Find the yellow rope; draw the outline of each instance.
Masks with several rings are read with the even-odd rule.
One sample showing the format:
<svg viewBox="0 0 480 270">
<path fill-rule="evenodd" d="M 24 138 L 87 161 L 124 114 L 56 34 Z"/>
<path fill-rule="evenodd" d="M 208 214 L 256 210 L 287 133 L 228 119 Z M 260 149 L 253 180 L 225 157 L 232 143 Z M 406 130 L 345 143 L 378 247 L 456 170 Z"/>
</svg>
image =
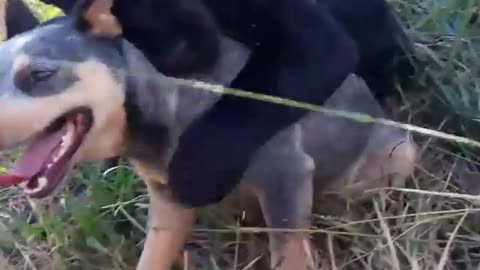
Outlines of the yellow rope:
<svg viewBox="0 0 480 270">
<path fill-rule="evenodd" d="M 225 87 L 221 85 L 217 85 L 198 81 L 176 78 L 172 78 L 176 84 L 192 87 L 213 92 L 232 95 L 239 97 L 246 98 L 288 106 L 327 114 L 350 119 L 354 121 L 365 123 L 375 123 L 402 129 L 421 134 L 440 138 L 449 141 L 472 146 L 480 148 L 480 142 L 475 140 L 442 132 L 413 125 L 394 121 L 389 119 L 381 118 L 376 118 L 364 113 L 359 113 L 343 111 L 324 107 L 317 105 L 269 95 L 262 94 L 236 89 Z"/>
</svg>

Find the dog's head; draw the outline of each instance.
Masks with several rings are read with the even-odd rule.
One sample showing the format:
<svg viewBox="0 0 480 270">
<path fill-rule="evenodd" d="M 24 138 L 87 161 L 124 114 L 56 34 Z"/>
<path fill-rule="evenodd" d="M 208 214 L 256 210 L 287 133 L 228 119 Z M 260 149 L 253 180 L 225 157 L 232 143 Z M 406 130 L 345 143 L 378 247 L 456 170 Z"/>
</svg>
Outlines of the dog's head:
<svg viewBox="0 0 480 270">
<path fill-rule="evenodd" d="M 176 88 L 166 77 L 156 72 L 140 52 L 122 38 L 122 28 L 110 11 L 112 0 L 92 0 L 79 3 L 73 16 L 56 18 L 32 30 L 0 44 L 0 141 L 0 150 L 25 145 L 26 149 L 8 175 L 0 175 L 0 184 L 19 184 L 31 197 L 42 198 L 54 193 L 77 162 L 88 160 L 97 160 L 127 154 L 152 160 L 159 157 L 172 143 L 178 111 Z"/>
</svg>

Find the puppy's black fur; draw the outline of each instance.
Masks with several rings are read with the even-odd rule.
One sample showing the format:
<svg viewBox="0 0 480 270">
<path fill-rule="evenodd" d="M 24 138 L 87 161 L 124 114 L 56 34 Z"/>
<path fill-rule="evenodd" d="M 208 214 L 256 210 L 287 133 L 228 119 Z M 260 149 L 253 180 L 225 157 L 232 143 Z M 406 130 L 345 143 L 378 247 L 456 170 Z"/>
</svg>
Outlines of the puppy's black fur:
<svg viewBox="0 0 480 270">
<path fill-rule="evenodd" d="M 395 37 L 398 29 L 385 2 L 381 0 L 361 1 L 320 1 L 315 4 L 310 1 L 187 1 L 146 1 L 134 7 L 125 0 L 118 0 L 114 6 L 113 12 L 125 26 L 125 37 L 142 49 L 158 69 L 169 75 L 180 76 L 198 69 L 199 65 L 206 69 L 211 65 L 210 59 L 215 57 L 217 48 L 211 45 L 216 36 L 213 31 L 221 31 L 246 45 L 253 50 L 252 58 L 237 79 L 232 83 L 232 87 L 314 103 L 322 104 L 340 84 L 348 73 L 356 72 L 365 78 L 372 90 L 379 98 L 393 88 L 392 60 L 399 47 Z M 187 129 L 180 139 L 179 147 L 171 162 L 169 175 L 172 186 L 181 200 L 193 206 L 199 206 L 220 200 L 237 183 L 228 179 L 239 179 L 255 151 L 277 131 L 297 121 L 306 111 L 226 95 L 213 108 Z M 180 42 L 185 42 L 184 53 L 178 53 L 180 61 L 164 61 L 169 57 L 157 59 L 158 52 L 170 47 L 173 53 Z M 155 44 L 143 42 L 148 36 L 158 38 Z M 212 27 L 208 12 L 212 15 L 218 28 Z M 193 18 L 194 26 L 183 26 Z M 198 26 L 202 20 L 206 21 L 202 29 Z M 173 68 L 170 63 L 183 63 Z"/>
<path fill-rule="evenodd" d="M 30 30 L 37 26 L 39 22 L 38 21 L 29 8 L 24 2 L 23 0 L 7 0 L 6 5 L 6 16 L 7 38 L 10 38 L 17 34 Z"/>
</svg>

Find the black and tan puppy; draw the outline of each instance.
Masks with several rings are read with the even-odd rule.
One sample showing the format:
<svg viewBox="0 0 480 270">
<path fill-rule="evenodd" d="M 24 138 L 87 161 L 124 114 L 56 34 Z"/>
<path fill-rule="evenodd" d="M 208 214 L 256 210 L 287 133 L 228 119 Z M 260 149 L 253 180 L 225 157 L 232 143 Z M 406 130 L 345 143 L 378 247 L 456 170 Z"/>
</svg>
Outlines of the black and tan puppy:
<svg viewBox="0 0 480 270">
<path fill-rule="evenodd" d="M 149 227 L 143 251 L 137 269 L 168 270 L 177 258 L 194 224 L 196 210 L 178 198 L 169 177 L 168 162 L 176 150 L 178 138 L 187 127 L 219 99 L 222 95 L 185 87 L 178 87 L 169 79 L 156 71 L 137 49 L 122 38 L 122 29 L 110 12 L 111 0 L 93 0 L 80 7 L 75 16 L 54 19 L 32 30 L 0 44 L 0 150 L 26 144 L 27 148 L 8 175 L 0 175 L 0 183 L 7 185 L 19 185 L 33 198 L 45 198 L 58 190 L 75 164 L 88 160 L 100 160 L 117 156 L 127 156 L 148 187 L 150 199 Z M 405 132 L 374 125 L 363 124 L 310 112 L 296 124 L 281 132 L 260 149 L 247 170 L 242 183 L 250 188 L 258 198 L 267 224 L 272 227 L 301 228 L 308 227 L 314 196 L 328 190 L 340 191 L 346 187 L 360 192 L 366 187 L 385 185 L 392 176 L 401 182 L 412 171 L 416 148 Z M 294 269 L 303 270 L 315 268 L 308 254 L 308 240 L 302 233 L 271 233 L 270 238 L 272 266 L 280 270 Z M 379 115 L 384 115 L 363 81 L 352 74 L 329 100 L 327 106 Z M 237 74 L 249 57 L 249 51 L 238 44 L 224 39 L 219 60 L 210 74 L 192 74 L 192 78 L 227 85 Z M 204 196 L 208 189 L 187 192 Z"/>
</svg>

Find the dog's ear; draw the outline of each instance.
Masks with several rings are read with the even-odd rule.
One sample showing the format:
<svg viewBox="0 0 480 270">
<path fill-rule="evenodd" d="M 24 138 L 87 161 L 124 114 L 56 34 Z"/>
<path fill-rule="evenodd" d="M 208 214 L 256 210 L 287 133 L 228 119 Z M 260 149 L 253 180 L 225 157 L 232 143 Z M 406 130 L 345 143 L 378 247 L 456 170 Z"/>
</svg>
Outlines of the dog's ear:
<svg viewBox="0 0 480 270">
<path fill-rule="evenodd" d="M 85 0 L 83 1 L 79 1 L 73 9 L 72 15 L 76 18 L 76 26 L 79 31 L 88 33 L 92 35 L 108 38 L 117 38 L 122 36 L 122 28 L 117 18 L 112 14 L 111 10 L 114 0 Z"/>
</svg>

